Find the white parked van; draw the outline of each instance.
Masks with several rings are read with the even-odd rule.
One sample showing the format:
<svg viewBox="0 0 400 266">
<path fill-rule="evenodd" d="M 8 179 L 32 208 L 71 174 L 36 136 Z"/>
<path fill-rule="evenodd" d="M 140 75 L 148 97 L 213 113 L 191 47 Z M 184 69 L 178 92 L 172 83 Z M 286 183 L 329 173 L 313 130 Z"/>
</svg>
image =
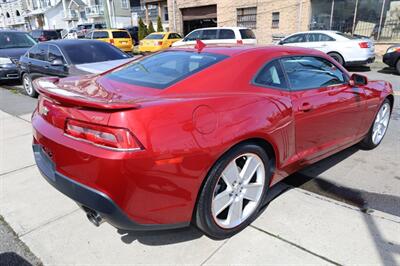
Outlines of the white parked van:
<svg viewBox="0 0 400 266">
<path fill-rule="evenodd" d="M 210 28 L 203 28 L 194 30 L 184 37 L 186 38 L 176 42 L 172 45 L 174 47 L 190 45 L 194 45 L 197 39 L 199 39 L 206 44 L 257 44 L 256 38 L 252 30 L 247 28 L 241 27 L 214 27 Z"/>
</svg>

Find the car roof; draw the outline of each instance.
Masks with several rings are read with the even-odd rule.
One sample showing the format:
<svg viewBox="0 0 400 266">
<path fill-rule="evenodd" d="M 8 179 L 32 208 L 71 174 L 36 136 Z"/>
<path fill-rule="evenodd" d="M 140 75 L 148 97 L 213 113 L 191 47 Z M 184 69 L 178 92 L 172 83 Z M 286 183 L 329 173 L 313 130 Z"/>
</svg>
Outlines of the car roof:
<svg viewBox="0 0 400 266">
<path fill-rule="evenodd" d="M 92 30 L 92 32 L 101 31 L 110 31 L 108 32 L 119 31 L 125 32 L 128 30 L 122 29 L 96 29 Z"/>
<path fill-rule="evenodd" d="M 250 28 L 242 27 L 234 27 L 223 26 L 219 27 L 213 27 L 199 28 L 192 31 L 203 30 L 209 30 L 216 29 L 214 30 L 223 29 L 228 29 L 237 30 L 244 29 L 248 29 Z"/>
<path fill-rule="evenodd" d="M 314 55 L 318 55 L 325 54 L 317 50 L 300 47 L 295 47 L 276 45 L 263 46 L 253 45 L 207 45 L 201 52 L 220 54 L 230 56 L 234 56 L 242 53 L 251 52 L 274 53 L 283 53 L 288 52 L 301 55 L 303 54 Z M 178 51 L 182 50 L 187 51 L 197 51 L 192 45 L 191 47 L 187 46 L 170 48 L 169 50 L 173 50 Z"/>
<path fill-rule="evenodd" d="M 53 40 L 45 42 L 44 44 L 53 44 L 58 46 L 62 48 L 64 46 L 65 46 L 78 43 L 106 43 L 101 41 L 89 39 L 60 39 L 58 40 Z"/>
<path fill-rule="evenodd" d="M 27 33 L 27 34 L 29 33 L 25 31 L 21 31 L 12 29 L 0 29 L 0 33 Z"/>
<path fill-rule="evenodd" d="M 301 34 L 316 33 L 334 34 L 337 34 L 338 32 L 339 31 L 327 30 L 314 30 L 310 31 L 307 31 L 297 32 L 290 35 Z"/>
</svg>

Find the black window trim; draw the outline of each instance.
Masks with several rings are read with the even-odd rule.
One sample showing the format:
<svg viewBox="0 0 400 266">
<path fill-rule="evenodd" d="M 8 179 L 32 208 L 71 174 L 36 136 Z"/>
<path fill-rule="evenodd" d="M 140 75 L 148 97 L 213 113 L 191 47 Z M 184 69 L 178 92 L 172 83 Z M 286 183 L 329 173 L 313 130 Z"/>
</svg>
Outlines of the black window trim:
<svg viewBox="0 0 400 266">
<path fill-rule="evenodd" d="M 349 81 L 350 77 L 347 72 L 343 72 L 336 62 L 332 60 L 332 61 L 324 57 L 319 55 L 307 54 L 293 54 L 289 55 L 286 55 L 274 57 L 269 60 L 260 67 L 260 68 L 253 77 L 250 82 L 250 84 L 259 87 L 268 88 L 283 91 L 287 91 L 292 92 L 312 90 L 320 89 L 322 87 L 309 88 L 298 90 L 293 90 L 283 64 L 282 59 L 293 57 L 311 57 L 320 58 L 324 60 L 328 60 L 331 63 L 344 74 L 345 82 L 346 83 L 341 84 L 326 86 L 328 88 L 334 88 L 340 86 L 346 85 L 350 85 Z M 283 88 L 267 85 L 262 84 L 255 82 L 256 79 L 261 72 L 267 65 L 275 60 L 279 60 L 279 63 L 283 71 L 284 76 L 287 83 L 287 88 Z"/>
<path fill-rule="evenodd" d="M 260 69 L 258 70 L 254 76 L 251 81 L 251 84 L 258 87 L 269 88 L 278 90 L 283 91 L 291 91 L 290 84 L 288 81 L 288 78 L 282 64 L 280 56 L 275 58 L 273 58 L 262 65 Z M 284 78 L 287 86 L 284 88 L 268 85 L 256 82 L 256 80 L 260 74 L 261 74 L 265 67 L 271 63 L 275 62 L 273 61 L 278 61 L 279 66 L 280 64 L 281 69 L 283 72 Z"/>
<path fill-rule="evenodd" d="M 47 60 L 48 56 L 49 43 L 39 43 L 31 47 L 28 51 L 28 58 L 31 60 L 36 60 L 34 61 L 49 63 Z M 42 50 L 45 51 L 46 51 L 45 60 L 42 60 L 30 57 L 30 51 L 35 47 L 39 48 L 40 44 L 41 45 L 47 46 L 47 50 Z"/>
</svg>

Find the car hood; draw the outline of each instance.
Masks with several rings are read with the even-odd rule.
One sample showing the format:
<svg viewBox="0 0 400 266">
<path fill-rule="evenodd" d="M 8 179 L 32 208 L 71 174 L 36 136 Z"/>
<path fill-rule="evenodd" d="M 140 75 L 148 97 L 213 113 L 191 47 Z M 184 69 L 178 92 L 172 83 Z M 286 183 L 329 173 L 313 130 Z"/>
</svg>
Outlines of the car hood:
<svg viewBox="0 0 400 266">
<path fill-rule="evenodd" d="M 19 59 L 30 47 L 26 48 L 16 48 L 0 49 L 0 57 L 7 57 L 15 59 Z"/>
<path fill-rule="evenodd" d="M 98 62 L 94 63 L 80 64 L 75 65 L 75 68 L 82 71 L 89 73 L 98 74 L 102 73 L 111 69 L 119 66 L 133 60 L 135 58 L 129 58 L 125 59 L 115 60 L 110 61 Z"/>
</svg>

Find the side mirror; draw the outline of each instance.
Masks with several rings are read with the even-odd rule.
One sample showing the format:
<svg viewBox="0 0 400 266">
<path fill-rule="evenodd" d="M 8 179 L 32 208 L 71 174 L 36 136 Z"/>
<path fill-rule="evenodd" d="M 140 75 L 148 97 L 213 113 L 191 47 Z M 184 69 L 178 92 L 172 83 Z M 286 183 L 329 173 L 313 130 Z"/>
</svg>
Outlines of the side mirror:
<svg viewBox="0 0 400 266">
<path fill-rule="evenodd" d="M 350 85 L 353 86 L 362 85 L 366 85 L 368 84 L 368 80 L 367 77 L 359 74 L 352 74 L 351 78 L 350 79 Z"/>
<path fill-rule="evenodd" d="M 54 59 L 51 63 L 52 66 L 63 66 L 64 64 L 64 62 L 60 59 Z"/>
<path fill-rule="evenodd" d="M 282 41 L 281 39 L 278 43 L 278 45 L 283 45 L 284 43 L 283 39 Z"/>
</svg>

